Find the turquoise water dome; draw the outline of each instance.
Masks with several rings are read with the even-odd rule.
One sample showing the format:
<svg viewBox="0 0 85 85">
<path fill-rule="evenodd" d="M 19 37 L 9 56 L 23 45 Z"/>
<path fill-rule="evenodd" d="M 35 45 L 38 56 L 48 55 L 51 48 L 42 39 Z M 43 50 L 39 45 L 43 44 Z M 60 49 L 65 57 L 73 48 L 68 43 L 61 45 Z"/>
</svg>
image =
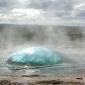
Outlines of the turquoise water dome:
<svg viewBox="0 0 85 85">
<path fill-rule="evenodd" d="M 9 57 L 7 61 L 7 63 L 12 64 L 17 64 L 32 65 L 46 65 L 59 64 L 60 63 L 62 59 L 62 55 L 58 52 L 44 47 L 32 47 L 24 49 L 17 51 L 16 51 L 9 55 Z"/>
</svg>

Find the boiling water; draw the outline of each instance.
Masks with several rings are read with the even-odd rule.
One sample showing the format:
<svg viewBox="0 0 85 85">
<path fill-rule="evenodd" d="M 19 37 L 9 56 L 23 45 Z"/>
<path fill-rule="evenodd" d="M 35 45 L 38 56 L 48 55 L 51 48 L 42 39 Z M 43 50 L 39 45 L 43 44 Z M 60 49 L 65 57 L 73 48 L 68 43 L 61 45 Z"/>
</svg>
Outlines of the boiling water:
<svg viewBox="0 0 85 85">
<path fill-rule="evenodd" d="M 4 24 L 6 25 L 2 24 L 0 26 L 0 63 L 1 65 L 0 74 L 5 74 L 5 75 L 9 74 L 13 74 L 13 73 L 17 74 L 24 73 L 30 74 L 35 72 L 38 73 L 47 73 L 45 74 L 52 73 L 64 73 L 65 70 L 66 74 L 68 72 L 74 72 L 75 70 L 84 69 L 85 59 L 85 51 L 84 53 L 85 47 L 85 31 L 84 27 L 78 26 L 53 26 L 47 25 L 49 26 L 35 25 L 16 25 L 8 24 L 10 25 Z M 14 71 L 9 69 L 9 67 L 6 63 L 6 59 L 7 60 L 9 56 L 8 55 L 12 52 L 18 49 L 28 48 L 32 46 L 41 46 L 51 48 L 57 51 L 61 52 L 64 57 L 63 58 L 63 63 L 59 65 L 50 66 L 38 67 L 31 67 L 23 66 L 17 67 L 18 69 L 18 71 Z"/>
</svg>

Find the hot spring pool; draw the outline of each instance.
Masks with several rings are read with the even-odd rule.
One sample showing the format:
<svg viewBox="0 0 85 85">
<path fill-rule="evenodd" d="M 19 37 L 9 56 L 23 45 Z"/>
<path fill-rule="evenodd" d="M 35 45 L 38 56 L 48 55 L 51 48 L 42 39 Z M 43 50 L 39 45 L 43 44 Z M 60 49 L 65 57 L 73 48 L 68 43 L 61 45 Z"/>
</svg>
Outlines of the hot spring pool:
<svg viewBox="0 0 85 85">
<path fill-rule="evenodd" d="M 35 66 L 31 65 L 21 64 L 17 64 L 13 63 L 15 64 L 11 63 L 11 64 L 6 62 L 9 57 L 5 59 L 5 61 L 4 62 L 0 64 L 0 75 L 4 76 L 11 75 L 19 76 L 26 75 L 40 74 L 41 75 L 59 75 L 72 74 L 77 72 L 81 72 L 82 70 L 82 73 L 85 69 L 84 65 L 85 65 L 84 63 L 82 63 L 78 62 L 73 59 L 71 59 L 67 56 L 69 55 L 66 55 L 62 53 L 61 52 L 62 56 L 62 59 L 61 57 L 62 61 L 62 62 L 55 64 L 40 65 L 33 65 Z M 70 53 L 70 56 L 74 56 L 76 55 L 71 55 Z M 3 60 L 4 59 L 1 59 L 1 63 Z M 76 57 L 78 55 L 77 53 Z M 12 53 L 7 53 L 10 54 Z M 26 51 L 25 49 L 24 51 Z"/>
</svg>

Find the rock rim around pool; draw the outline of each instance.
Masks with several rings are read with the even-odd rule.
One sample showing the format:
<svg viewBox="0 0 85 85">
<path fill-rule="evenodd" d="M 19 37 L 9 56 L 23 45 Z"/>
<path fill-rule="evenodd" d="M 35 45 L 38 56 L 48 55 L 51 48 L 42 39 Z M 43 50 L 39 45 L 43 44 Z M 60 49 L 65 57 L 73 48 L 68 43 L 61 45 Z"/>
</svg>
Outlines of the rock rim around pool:
<svg viewBox="0 0 85 85">
<path fill-rule="evenodd" d="M 40 65 L 49 65 L 60 64 L 62 60 L 62 56 L 61 53 L 58 52 L 48 48 L 42 47 L 31 47 L 29 48 L 28 48 L 16 51 L 10 54 L 7 61 L 8 64 L 15 64 L 20 65 L 18 64 L 27 65 L 33 65 L 31 66 Z"/>
</svg>

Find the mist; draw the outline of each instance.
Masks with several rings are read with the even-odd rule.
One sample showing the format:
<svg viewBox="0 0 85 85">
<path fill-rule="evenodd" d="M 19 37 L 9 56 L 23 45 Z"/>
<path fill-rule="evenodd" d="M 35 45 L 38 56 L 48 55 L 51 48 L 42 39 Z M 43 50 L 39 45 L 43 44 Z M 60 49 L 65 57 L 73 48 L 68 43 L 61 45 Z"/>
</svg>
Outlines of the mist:
<svg viewBox="0 0 85 85">
<path fill-rule="evenodd" d="M 41 46 L 53 49 L 64 54 L 63 55 L 67 56 L 65 57 L 71 59 L 79 64 L 83 64 L 85 63 L 85 59 L 84 55 L 85 55 L 84 51 L 85 47 L 85 31 L 83 25 L 82 27 L 76 26 L 57 26 L 47 25 L 49 26 L 43 25 L 22 25 L 6 24 L 1 24 L 0 27 L 0 53 L 1 53 L 0 57 L 2 62 L 4 61 L 5 62 L 8 57 L 9 54 L 16 50 L 21 49 L 28 48 L 34 46 Z"/>
</svg>

